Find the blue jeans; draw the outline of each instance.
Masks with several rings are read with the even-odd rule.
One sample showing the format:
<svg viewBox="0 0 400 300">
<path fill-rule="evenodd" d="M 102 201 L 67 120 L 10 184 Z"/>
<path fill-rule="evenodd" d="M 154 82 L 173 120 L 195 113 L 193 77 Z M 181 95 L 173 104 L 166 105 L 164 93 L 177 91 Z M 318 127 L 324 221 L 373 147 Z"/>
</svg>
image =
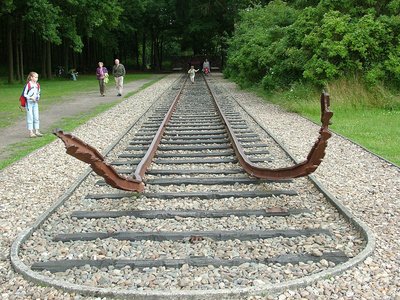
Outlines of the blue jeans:
<svg viewBox="0 0 400 300">
<path fill-rule="evenodd" d="M 28 100 L 26 105 L 27 119 L 27 126 L 28 130 L 39 129 L 39 111 L 38 102 L 30 100 Z"/>
</svg>

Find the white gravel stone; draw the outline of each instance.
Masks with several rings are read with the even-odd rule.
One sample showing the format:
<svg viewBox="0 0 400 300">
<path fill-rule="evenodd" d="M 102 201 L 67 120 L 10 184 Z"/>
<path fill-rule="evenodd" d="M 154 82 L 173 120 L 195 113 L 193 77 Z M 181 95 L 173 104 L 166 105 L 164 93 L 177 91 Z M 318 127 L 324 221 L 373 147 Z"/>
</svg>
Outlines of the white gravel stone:
<svg viewBox="0 0 400 300">
<path fill-rule="evenodd" d="M 374 254 L 358 266 L 332 278 L 321 280 L 307 287 L 291 290 L 277 295 L 278 299 L 370 299 L 400 299 L 400 232 L 398 228 L 400 217 L 400 169 L 337 135 L 329 140 L 325 159 L 314 176 L 358 218 L 367 224 L 377 236 L 377 245 Z M 65 154 L 64 144 L 58 140 L 42 148 L 2 171 L 0 177 L 3 189 L 0 205 L 0 294 L 2 299 L 97 299 L 34 284 L 13 271 L 9 261 L 9 249 L 17 234 L 32 224 L 75 180 L 88 166 Z M 145 277 L 139 277 L 137 271 L 130 269 L 112 270 L 112 277 L 104 270 L 96 270 L 89 266 L 63 273 L 77 272 L 81 277 L 79 284 L 90 281 L 100 286 L 130 286 L 143 290 L 159 286 L 163 287 L 176 286 L 183 288 L 223 289 L 236 285 L 248 285 L 261 286 L 270 280 L 278 282 L 299 274 L 311 274 L 318 271 L 313 264 L 302 263 L 296 266 L 284 266 L 285 279 L 274 265 L 241 265 L 237 272 L 243 269 L 254 278 L 233 279 L 226 268 L 220 267 L 195 268 L 185 265 L 176 271 L 163 268 L 149 268 Z M 229 89 L 232 97 L 238 101 L 276 136 L 280 139 L 294 156 L 300 160 L 306 156 L 318 134 L 319 126 L 293 113 L 288 113 L 273 105 L 264 102 L 252 94 L 237 90 L 234 84 L 224 81 L 215 74 L 213 80 L 223 89 Z M 176 75 L 171 75 L 156 84 L 136 94 L 120 104 L 76 129 L 73 133 L 95 147 L 101 152 L 126 129 L 126 119 L 136 120 L 152 103 L 176 79 Z M 137 243 L 132 248 L 128 242 L 119 247 L 111 241 L 97 241 L 94 246 L 84 242 L 70 246 L 84 249 L 77 258 L 91 258 L 102 259 L 112 253 L 114 259 L 128 257 L 135 251 L 134 255 L 144 258 L 157 258 L 160 254 L 159 244 L 150 241 Z M 144 230 L 183 229 L 188 225 L 204 229 L 214 225 L 213 220 L 179 220 L 159 221 L 150 225 L 130 222 L 129 218 L 123 218 L 123 222 L 96 220 L 75 221 L 89 232 L 108 225 L 110 232 L 147 226 Z M 23 252 L 42 256 L 44 261 L 50 258 L 71 258 L 68 246 L 60 244 L 54 253 L 47 252 L 45 246 L 52 238 L 50 234 L 39 230 L 35 235 L 35 242 L 28 241 Z M 248 242 L 233 241 L 229 251 L 220 251 L 220 244 L 206 239 L 189 250 L 195 255 L 214 253 L 216 257 L 228 258 L 244 256 L 241 244 L 248 249 Z M 257 208 L 261 205 L 301 207 L 306 196 L 305 192 L 295 197 L 243 200 L 251 208 Z M 137 209 L 150 209 L 156 207 L 173 209 L 185 208 L 185 204 L 148 199 L 125 199 L 118 202 L 128 210 L 135 203 Z M 83 198 L 86 194 L 84 185 L 74 196 L 74 201 L 62 208 L 50 219 L 65 218 L 64 212 L 81 201 L 97 210 L 100 206 L 105 209 L 113 207 L 113 201 L 107 200 L 95 201 Z M 298 243 L 291 241 L 294 251 L 298 248 L 318 256 L 332 242 L 330 238 L 318 236 L 305 242 Z M 278 228 L 288 223 L 298 227 L 302 221 L 292 216 L 281 223 L 269 224 L 267 220 L 250 218 L 242 225 L 246 228 L 256 228 L 260 223 L 265 228 Z M 354 247 L 362 248 L 362 240 L 357 236 L 346 236 L 338 247 L 348 255 L 353 255 Z M 273 255 L 280 253 L 269 252 L 273 244 L 284 241 L 278 238 L 270 240 L 263 244 L 254 243 L 252 255 L 256 256 L 264 252 Z M 60 221 L 59 223 L 45 222 L 46 230 L 69 233 L 71 224 Z M 185 245 L 179 248 L 165 242 L 162 247 L 166 247 L 171 258 L 177 258 L 189 248 Z M 198 208 L 221 209 L 219 201 L 198 200 Z M 328 222 L 337 218 L 331 210 L 316 209 L 318 217 Z M 348 231 L 348 225 L 344 221 L 336 227 L 335 234 L 339 237 Z M 236 199 L 225 199 L 225 209 L 236 208 Z M 226 227 L 235 227 L 235 218 L 226 218 Z M 277 299 L 270 296 L 256 296 L 248 299 Z M 310 225 L 318 229 L 321 225 L 312 223 L 313 215 L 309 215 Z M 332 266 L 324 259 L 320 264 L 324 268 Z M 100 178 L 93 176 L 87 180 L 93 184 Z M 303 181 L 299 180 L 293 187 L 301 188 Z M 279 155 L 280 149 L 270 149 L 275 155 Z M 188 280 L 188 274 L 199 279 L 195 281 Z M 111 192 L 111 188 L 103 187 L 103 192 Z M 111 161 L 116 158 L 112 154 L 106 159 Z M 266 184 L 265 188 L 280 187 Z M 312 200 L 317 204 L 320 200 L 316 197 Z M 307 219 L 307 215 L 302 215 L 302 220 Z M 193 166 L 179 166 L 186 169 Z M 169 188 L 159 188 L 161 192 Z M 25 256 L 27 264 L 30 256 Z M 118 146 L 113 153 L 118 153 Z M 159 165 L 153 168 L 163 168 Z"/>
<path fill-rule="evenodd" d="M 331 279 L 322 280 L 306 288 L 300 288 L 296 291 L 296 295 L 310 299 L 321 299 L 323 291 L 334 291 L 335 299 L 396 299 L 400 297 L 400 231 L 398 225 L 400 221 L 400 168 L 372 154 L 355 144 L 333 133 L 332 137 L 328 142 L 327 152 L 323 162 L 313 175 L 356 217 L 368 225 L 377 237 L 376 248 L 373 255 L 362 264 Z M 277 106 L 267 103 L 250 93 L 238 90 L 234 84 L 224 80 L 225 88 L 231 90 L 231 95 L 245 107 L 253 115 L 257 116 L 257 120 L 271 131 L 274 136 L 278 137 L 299 161 L 305 158 L 309 149 L 306 145 L 311 145 L 316 138 L 319 126 L 296 114 L 287 112 Z M 367 289 L 355 289 L 355 282 L 360 278 L 371 278 Z M 331 109 L 334 113 L 335 99 L 331 99 Z M 390 276 L 386 277 L 376 276 L 382 272 L 386 272 Z M 321 294 L 317 289 L 320 283 L 324 284 Z M 292 132 L 294 123 L 296 131 Z M 353 293 L 350 298 L 348 292 Z"/>
</svg>

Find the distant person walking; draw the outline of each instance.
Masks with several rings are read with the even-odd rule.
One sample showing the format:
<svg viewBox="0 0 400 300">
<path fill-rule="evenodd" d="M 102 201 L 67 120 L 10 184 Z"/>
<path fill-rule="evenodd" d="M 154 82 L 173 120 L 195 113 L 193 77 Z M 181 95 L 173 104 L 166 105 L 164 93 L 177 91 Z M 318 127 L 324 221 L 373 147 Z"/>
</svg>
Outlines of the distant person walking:
<svg viewBox="0 0 400 300">
<path fill-rule="evenodd" d="M 39 109 L 38 104 L 40 97 L 40 86 L 38 83 L 38 74 L 35 72 L 30 72 L 27 78 L 27 83 L 24 88 L 23 96 L 25 97 L 26 101 L 26 105 L 25 107 L 27 119 L 27 128 L 29 131 L 29 136 L 32 138 L 39 137 L 43 136 L 39 129 Z"/>
<path fill-rule="evenodd" d="M 112 71 L 113 75 L 115 78 L 115 80 L 116 88 L 118 92 L 117 96 L 121 96 L 122 95 L 123 87 L 123 80 L 126 73 L 124 65 L 120 64 L 119 59 L 115 59 L 115 64 Z"/>
<path fill-rule="evenodd" d="M 195 73 L 199 71 L 197 68 L 197 70 L 193 68 L 195 67 L 192 65 L 188 71 L 189 76 L 192 83 L 193 85 L 195 77 Z"/>
<path fill-rule="evenodd" d="M 207 75 L 210 73 L 210 64 L 208 60 L 207 61 L 207 57 L 203 63 L 202 70 L 206 76 Z"/>
<path fill-rule="evenodd" d="M 99 84 L 100 92 L 101 96 L 105 96 L 106 84 L 107 82 L 108 84 L 108 72 L 107 68 L 103 66 L 103 62 L 99 62 L 98 65 L 98 67 L 96 71 L 96 76 L 99 82 Z"/>
</svg>

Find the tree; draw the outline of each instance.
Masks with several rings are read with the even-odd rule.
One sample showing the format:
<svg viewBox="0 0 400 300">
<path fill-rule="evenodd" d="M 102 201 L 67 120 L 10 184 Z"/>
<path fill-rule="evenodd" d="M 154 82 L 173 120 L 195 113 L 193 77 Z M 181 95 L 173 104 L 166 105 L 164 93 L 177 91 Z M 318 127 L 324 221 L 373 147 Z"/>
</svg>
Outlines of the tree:
<svg viewBox="0 0 400 300">
<path fill-rule="evenodd" d="M 233 37 L 230 41 L 228 53 L 228 67 L 225 73 L 244 85 L 262 83 L 267 90 L 285 87 L 299 81 L 306 81 L 321 86 L 334 79 L 347 76 L 355 76 L 364 80 L 369 84 L 377 84 L 381 82 L 400 85 L 400 20 L 399 14 L 400 8 L 400 1 L 361 1 L 343 0 L 337 1 L 329 0 L 313 1 L 301 0 L 285 2 L 277 0 L 269 2 L 267 6 L 256 6 L 241 13 Z M 307 6 L 313 2 L 315 6 Z"/>
<path fill-rule="evenodd" d="M 65 70 L 76 67 L 81 72 L 91 71 L 100 59 L 109 65 L 117 55 L 128 67 L 141 65 L 143 69 L 149 64 L 154 69 L 161 69 L 166 57 L 186 52 L 196 54 L 215 54 L 224 55 L 227 40 L 233 32 L 235 19 L 238 15 L 239 10 L 248 6 L 252 0 L 219 0 L 215 1 L 205 0 L 196 1 L 192 0 L 80 0 L 3 0 L 0 4 L 0 14 L 7 23 L 7 27 L 0 28 L 0 39 L 6 47 L 0 48 L 0 61 L 8 67 L 0 71 L 7 71 L 11 82 L 16 75 L 19 80 L 23 79 L 24 69 L 40 71 L 41 78 L 51 77 L 54 72 L 53 65 L 64 66 Z"/>
</svg>

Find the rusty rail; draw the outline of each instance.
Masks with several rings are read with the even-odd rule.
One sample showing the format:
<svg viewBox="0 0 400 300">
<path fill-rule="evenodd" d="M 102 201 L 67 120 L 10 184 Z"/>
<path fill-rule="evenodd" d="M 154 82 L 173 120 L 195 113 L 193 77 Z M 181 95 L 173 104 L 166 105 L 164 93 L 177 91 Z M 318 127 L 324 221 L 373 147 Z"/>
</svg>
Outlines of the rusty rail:
<svg viewBox="0 0 400 300">
<path fill-rule="evenodd" d="M 142 192 L 144 188 L 143 178 L 154 157 L 156 151 L 164 133 L 166 126 L 170 120 L 179 100 L 187 79 L 187 77 L 175 98 L 158 129 L 147 151 L 134 172 L 134 178 L 123 177 L 118 174 L 113 167 L 106 163 L 103 156 L 94 148 L 71 134 L 64 133 L 61 129 L 56 129 L 52 132 L 64 142 L 68 154 L 86 163 L 90 164 L 94 172 L 105 179 L 106 183 L 115 188 L 131 191 Z M 208 89 L 215 102 L 217 109 L 226 128 L 235 152 L 239 162 L 247 173 L 257 178 L 266 179 L 281 179 L 294 178 L 308 175 L 316 170 L 325 155 L 325 150 L 327 146 L 327 141 L 331 136 L 328 126 L 333 113 L 329 111 L 330 100 L 328 94 L 324 92 L 321 96 L 321 119 L 322 125 L 320 130 L 320 134 L 309 153 L 306 160 L 298 164 L 289 167 L 273 169 L 259 167 L 250 161 L 234 133 L 232 128 L 228 120 L 224 114 L 206 80 L 205 81 Z"/>
<path fill-rule="evenodd" d="M 104 157 L 94 148 L 71 134 L 65 133 L 60 129 L 57 128 L 52 132 L 64 142 L 66 149 L 66 153 L 84 162 L 89 164 L 95 173 L 104 178 L 107 183 L 113 187 L 124 190 L 140 192 L 144 191 L 144 184 L 142 181 L 123 177 L 118 174 L 113 167 L 104 161 Z"/>
<path fill-rule="evenodd" d="M 146 153 L 138 165 L 134 173 L 134 179 L 126 177 L 122 177 L 116 172 L 114 168 L 105 162 L 103 157 L 95 148 L 76 137 L 71 134 L 65 133 L 60 129 L 56 129 L 52 132 L 64 142 L 68 154 L 84 162 L 90 164 L 94 172 L 105 179 L 106 183 L 115 188 L 130 191 L 143 192 L 144 188 L 143 178 L 154 156 L 165 130 L 165 127 L 171 118 L 187 80 L 187 76 L 186 78 L 164 118 L 151 143 Z"/>
<path fill-rule="evenodd" d="M 227 119 L 218 103 L 214 94 L 208 84 L 207 80 L 205 80 L 208 88 L 215 102 L 218 111 L 224 123 L 231 141 L 231 143 L 240 164 L 247 173 L 257 178 L 274 180 L 281 179 L 286 179 L 307 176 L 316 170 L 322 161 L 325 155 L 325 150 L 327 146 L 327 141 L 331 136 L 328 126 L 333 113 L 329 111 L 330 102 L 328 93 L 323 92 L 321 95 L 321 120 L 322 124 L 319 132 L 319 136 L 309 153 L 305 161 L 302 162 L 289 167 L 279 168 L 273 169 L 260 167 L 250 161 L 243 148 L 236 137 L 228 119 Z"/>
<path fill-rule="evenodd" d="M 145 173 L 150 165 L 153 158 L 163 135 L 165 131 L 165 128 L 171 118 L 173 113 L 175 110 L 183 89 L 186 83 L 188 77 L 186 75 L 186 78 L 174 100 L 165 116 L 150 145 L 145 155 L 140 162 L 137 167 L 134 174 L 136 180 L 142 181 Z"/>
</svg>

